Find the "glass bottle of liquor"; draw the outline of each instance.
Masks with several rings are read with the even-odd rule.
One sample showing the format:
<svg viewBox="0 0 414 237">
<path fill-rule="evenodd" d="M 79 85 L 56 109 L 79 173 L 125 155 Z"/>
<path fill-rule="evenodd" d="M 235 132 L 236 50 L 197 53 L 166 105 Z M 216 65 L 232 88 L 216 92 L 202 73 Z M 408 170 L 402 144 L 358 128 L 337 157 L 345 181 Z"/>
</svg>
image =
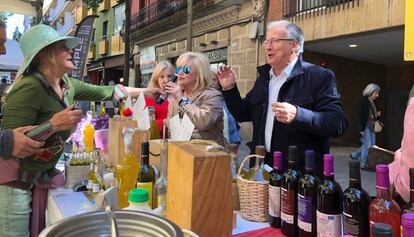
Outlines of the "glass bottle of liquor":
<svg viewBox="0 0 414 237">
<path fill-rule="evenodd" d="M 372 228 L 372 237 L 392 237 L 393 235 L 393 231 L 390 225 L 389 224 L 381 223 L 375 223 Z"/>
<path fill-rule="evenodd" d="M 88 175 L 88 179 L 87 188 L 89 194 L 92 194 L 93 190 L 93 181 L 95 177 L 95 173 L 94 175 L 95 169 L 95 163 L 92 159 L 90 162 L 90 167 Z"/>
<path fill-rule="evenodd" d="M 135 187 L 136 183 L 136 179 L 139 169 L 139 165 L 135 156 L 132 150 L 132 145 L 134 130 L 132 127 L 125 127 L 123 130 L 124 148 L 125 154 L 121 162 L 121 164 L 117 165 L 116 172 L 116 176 L 118 185 L 118 189 L 119 207 L 124 208 L 128 206 L 128 202 L 129 192 Z"/>
<path fill-rule="evenodd" d="M 263 159 L 256 157 L 254 167 L 250 168 L 249 170 L 244 176 L 245 179 L 255 181 L 267 181 L 269 180 L 269 176 L 268 172 L 264 169 L 264 159 Z M 263 156 L 264 157 L 266 153 L 265 147 L 261 145 L 257 145 L 255 149 L 255 154 L 259 156 Z"/>
<path fill-rule="evenodd" d="M 408 204 L 403 208 L 403 213 L 414 213 L 414 168 L 410 168 L 409 170 L 410 180 L 410 200 Z"/>
<path fill-rule="evenodd" d="M 95 196 L 99 193 L 101 187 L 100 184 L 98 177 L 99 175 L 100 177 L 99 170 L 99 165 L 97 164 L 95 164 L 94 169 L 92 183 L 92 195 Z"/>
<path fill-rule="evenodd" d="M 168 140 L 164 139 L 162 139 L 160 145 L 160 176 L 157 180 L 155 184 L 155 188 L 154 188 L 156 199 L 157 197 L 157 202 L 158 206 L 162 206 L 163 208 L 161 214 L 161 216 L 165 216 L 166 209 L 167 183 L 167 179 L 168 155 Z"/>
<path fill-rule="evenodd" d="M 147 189 L 149 196 L 149 200 L 148 202 L 149 206 L 153 208 L 153 191 L 155 179 L 156 178 L 154 169 L 149 163 L 149 144 L 148 142 L 145 142 L 141 143 L 141 167 L 138 173 L 136 187 L 139 188 L 143 188 Z"/>
<path fill-rule="evenodd" d="M 370 225 L 372 225 L 379 222 L 384 223 L 391 225 L 393 232 L 393 237 L 399 237 L 400 235 L 401 222 L 400 219 L 400 213 L 401 213 L 399 205 L 392 199 L 389 190 L 389 172 L 388 165 L 380 164 L 376 166 L 376 175 L 377 183 L 376 187 L 377 191 L 377 195 L 375 199 L 371 203 L 369 209 L 369 217 Z"/>
<path fill-rule="evenodd" d="M 289 151 L 288 168 L 283 174 L 281 190 L 281 228 L 283 234 L 289 237 L 293 237 L 297 236 L 297 187 L 301 174 L 296 168 L 297 156 L 297 146 L 290 146 Z"/>
<path fill-rule="evenodd" d="M 402 221 L 401 219 L 402 225 L 402 236 L 405 237 L 410 237 L 414 236 L 414 213 L 406 213 L 402 215 Z"/>
<path fill-rule="evenodd" d="M 344 191 L 343 198 L 343 230 L 344 234 L 348 234 L 361 237 L 369 236 L 369 207 L 370 199 L 369 195 L 361 186 L 360 163 L 358 160 L 349 159 L 349 187 Z"/>
<path fill-rule="evenodd" d="M 342 204 L 343 192 L 341 186 L 335 181 L 334 176 L 334 159 L 333 155 L 329 154 L 324 154 L 324 178 L 318 186 L 317 193 L 317 236 L 340 236 L 342 231 Z"/>
<path fill-rule="evenodd" d="M 314 175 L 315 159 L 314 150 L 305 150 L 305 173 L 298 182 L 298 230 L 299 236 L 304 237 L 316 237 L 316 206 L 317 188 L 319 184 L 319 178 Z"/>
<path fill-rule="evenodd" d="M 269 226 L 276 228 L 281 228 L 281 185 L 283 176 L 282 167 L 282 153 L 276 150 L 273 154 L 273 169 L 270 174 L 269 183 Z"/>
<path fill-rule="evenodd" d="M 153 106 L 148 106 L 148 110 L 150 119 L 150 140 L 156 139 L 160 139 L 160 131 L 157 124 L 155 117 L 155 107 Z"/>
</svg>

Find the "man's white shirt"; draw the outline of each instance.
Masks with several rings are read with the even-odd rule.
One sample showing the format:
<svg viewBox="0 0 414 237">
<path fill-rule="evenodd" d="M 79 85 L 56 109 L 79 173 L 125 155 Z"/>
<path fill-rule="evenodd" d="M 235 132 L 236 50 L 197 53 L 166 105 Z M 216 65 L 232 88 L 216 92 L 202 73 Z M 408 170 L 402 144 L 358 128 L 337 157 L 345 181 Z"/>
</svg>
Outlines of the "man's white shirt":
<svg viewBox="0 0 414 237">
<path fill-rule="evenodd" d="M 289 77 L 293 69 L 293 68 L 297 61 L 297 57 L 289 64 L 285 68 L 280 75 L 275 75 L 273 68 L 270 69 L 269 73 L 270 77 L 268 93 L 269 94 L 268 101 L 267 115 L 266 119 L 265 132 L 265 147 L 267 152 L 270 152 L 271 148 L 271 139 L 273 130 L 273 126 L 275 117 L 275 113 L 272 110 L 272 103 L 277 102 L 278 95 L 281 87 L 286 81 Z"/>
</svg>

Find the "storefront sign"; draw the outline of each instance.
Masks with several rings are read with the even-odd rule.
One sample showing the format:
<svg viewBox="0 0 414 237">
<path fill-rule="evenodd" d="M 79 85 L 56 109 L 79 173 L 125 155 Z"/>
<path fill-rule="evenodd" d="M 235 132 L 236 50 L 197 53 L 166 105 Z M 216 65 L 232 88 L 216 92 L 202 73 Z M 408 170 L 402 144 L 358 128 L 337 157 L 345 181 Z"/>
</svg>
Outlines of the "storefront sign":
<svg viewBox="0 0 414 237">
<path fill-rule="evenodd" d="M 208 58 L 210 63 L 223 61 L 227 61 L 227 48 L 224 48 L 220 49 L 209 51 L 204 52 L 204 53 Z"/>
<path fill-rule="evenodd" d="M 71 71 L 71 77 L 82 80 L 84 73 L 84 69 L 86 62 L 89 49 L 90 41 L 93 29 L 93 25 L 96 16 L 86 16 L 79 24 L 76 31 L 75 36 L 79 38 L 80 44 L 73 49 L 73 62 L 76 68 Z"/>
<path fill-rule="evenodd" d="M 414 12 L 412 11 L 414 8 L 414 0 L 406 0 L 405 17 L 405 23 L 404 52 L 404 60 L 407 61 L 414 61 Z"/>
<path fill-rule="evenodd" d="M 155 51 L 155 47 L 147 47 L 149 48 L 144 48 L 140 50 L 140 66 L 141 74 L 148 74 L 152 73 L 155 67 L 156 63 Z"/>
</svg>

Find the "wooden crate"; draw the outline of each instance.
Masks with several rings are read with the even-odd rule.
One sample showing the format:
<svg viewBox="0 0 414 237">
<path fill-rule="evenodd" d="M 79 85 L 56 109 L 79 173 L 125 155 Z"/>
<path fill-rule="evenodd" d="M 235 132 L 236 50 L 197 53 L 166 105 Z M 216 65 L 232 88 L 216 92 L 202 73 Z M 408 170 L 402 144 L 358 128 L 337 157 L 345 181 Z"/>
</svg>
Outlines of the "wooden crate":
<svg viewBox="0 0 414 237">
<path fill-rule="evenodd" d="M 115 166 L 120 163 L 122 158 L 125 154 L 124 148 L 124 144 L 122 132 L 124 127 L 128 125 L 133 127 L 137 127 L 136 121 L 119 116 L 115 116 L 109 120 L 108 143 L 108 164 Z M 149 134 L 148 130 L 144 131 L 140 131 L 136 130 L 134 134 L 134 139 L 132 148 L 137 159 L 140 163 L 141 151 L 141 143 L 148 140 Z"/>
<path fill-rule="evenodd" d="M 194 144 L 187 142 L 170 142 L 168 148 L 168 177 L 167 200 L 167 210 L 166 217 L 183 228 L 189 229 L 202 236 L 231 236 L 232 231 L 233 211 L 233 206 L 230 163 L 231 159 L 229 154 L 225 152 L 209 152 L 205 151 L 206 145 Z"/>
</svg>

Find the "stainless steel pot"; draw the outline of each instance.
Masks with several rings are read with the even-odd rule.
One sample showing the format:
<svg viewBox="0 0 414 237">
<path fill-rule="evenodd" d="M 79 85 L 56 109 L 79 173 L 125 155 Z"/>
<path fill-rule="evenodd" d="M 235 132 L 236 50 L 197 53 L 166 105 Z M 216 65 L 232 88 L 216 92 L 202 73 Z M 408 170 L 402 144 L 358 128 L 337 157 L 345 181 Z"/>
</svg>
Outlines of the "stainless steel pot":
<svg viewBox="0 0 414 237">
<path fill-rule="evenodd" d="M 120 237 L 179 237 L 184 236 L 182 230 L 177 225 L 166 219 L 149 213 L 136 211 L 120 210 L 112 212 L 116 220 L 117 229 Z M 111 223 L 110 219 L 105 211 L 96 211 L 75 216 L 65 219 L 47 228 L 40 233 L 39 237 L 81 237 L 85 236 L 92 237 L 111 237 Z"/>
</svg>

